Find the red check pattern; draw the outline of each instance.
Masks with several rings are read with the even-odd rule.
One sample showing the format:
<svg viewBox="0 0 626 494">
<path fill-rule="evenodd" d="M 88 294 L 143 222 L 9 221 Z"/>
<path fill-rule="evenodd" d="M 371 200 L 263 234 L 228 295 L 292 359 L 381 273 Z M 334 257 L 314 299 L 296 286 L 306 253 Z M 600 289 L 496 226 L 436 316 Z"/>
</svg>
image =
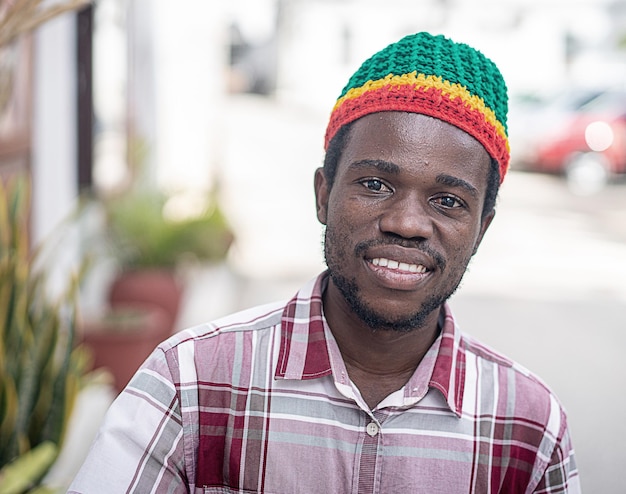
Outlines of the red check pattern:
<svg viewBox="0 0 626 494">
<path fill-rule="evenodd" d="M 442 333 L 405 386 L 385 399 L 372 412 L 349 379 L 338 348 L 324 317 L 321 297 L 327 278 L 321 274 L 288 302 L 255 308 L 179 333 L 157 349 L 112 406 L 85 464 L 68 492 L 73 493 L 316 493 L 580 493 L 580 486 L 565 413 L 550 389 L 528 371 L 461 333 L 446 305 Z"/>
</svg>

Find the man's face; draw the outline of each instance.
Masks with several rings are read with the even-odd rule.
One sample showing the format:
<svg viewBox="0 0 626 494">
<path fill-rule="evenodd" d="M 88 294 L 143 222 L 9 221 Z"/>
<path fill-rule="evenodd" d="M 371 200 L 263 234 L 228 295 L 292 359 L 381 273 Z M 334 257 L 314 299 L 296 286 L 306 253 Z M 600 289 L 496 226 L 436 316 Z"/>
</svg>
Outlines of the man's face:
<svg viewBox="0 0 626 494">
<path fill-rule="evenodd" d="M 480 220 L 485 196 L 490 159 L 482 145 L 467 133 L 440 120 L 418 114 L 398 112 L 382 112 L 365 116 L 354 123 L 341 157 L 333 185 L 330 189 L 321 169 L 316 172 L 315 184 L 318 220 L 326 225 L 325 255 L 331 278 L 329 293 L 336 295 L 344 311 L 355 315 L 373 329 L 393 329 L 404 331 L 424 326 L 426 320 L 456 289 L 493 216 Z"/>
</svg>

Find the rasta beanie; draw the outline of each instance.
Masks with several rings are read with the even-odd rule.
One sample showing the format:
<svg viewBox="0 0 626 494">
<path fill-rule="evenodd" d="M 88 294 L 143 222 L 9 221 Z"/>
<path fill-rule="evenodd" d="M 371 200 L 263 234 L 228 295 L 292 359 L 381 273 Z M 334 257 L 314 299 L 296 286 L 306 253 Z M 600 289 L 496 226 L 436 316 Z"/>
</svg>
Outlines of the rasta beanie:
<svg viewBox="0 0 626 494">
<path fill-rule="evenodd" d="M 502 76 L 495 64 L 481 53 L 468 45 L 454 42 L 441 35 L 435 36 L 423 32 L 404 37 L 399 41 L 388 46 L 365 61 L 345 86 L 332 111 L 325 137 L 325 149 L 342 126 L 369 114 L 384 111 L 400 111 L 423 114 L 448 122 L 471 135 L 482 144 L 490 156 L 499 163 L 500 183 L 504 179 L 509 163 L 509 144 L 507 134 L 507 88 Z"/>
</svg>

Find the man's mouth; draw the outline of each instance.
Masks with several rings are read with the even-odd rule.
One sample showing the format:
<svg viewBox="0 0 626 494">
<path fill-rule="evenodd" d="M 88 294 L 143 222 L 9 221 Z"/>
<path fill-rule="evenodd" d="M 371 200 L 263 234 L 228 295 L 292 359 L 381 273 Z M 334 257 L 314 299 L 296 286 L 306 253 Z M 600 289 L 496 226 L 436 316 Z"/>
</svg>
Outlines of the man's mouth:
<svg viewBox="0 0 626 494">
<path fill-rule="evenodd" d="M 370 260 L 371 263 L 375 266 L 383 267 L 400 272 L 413 273 L 425 274 L 428 270 L 424 265 L 418 264 L 411 264 L 381 257 L 377 257 Z"/>
</svg>

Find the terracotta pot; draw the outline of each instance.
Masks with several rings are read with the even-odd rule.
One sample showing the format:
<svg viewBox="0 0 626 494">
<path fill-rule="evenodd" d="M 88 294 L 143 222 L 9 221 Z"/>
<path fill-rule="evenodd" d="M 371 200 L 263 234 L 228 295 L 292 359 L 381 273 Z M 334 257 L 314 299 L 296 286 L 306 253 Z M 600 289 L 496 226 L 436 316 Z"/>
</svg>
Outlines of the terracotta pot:
<svg viewBox="0 0 626 494">
<path fill-rule="evenodd" d="M 109 303 L 113 307 L 135 303 L 150 304 L 161 307 L 167 314 L 169 330 L 171 334 L 175 329 L 175 325 L 179 314 L 183 290 L 183 286 L 173 271 L 162 269 L 148 269 L 144 270 L 125 271 L 119 274 L 113 282 L 109 292 Z"/>
<path fill-rule="evenodd" d="M 80 326 L 80 336 L 82 341 L 92 352 L 94 360 L 92 368 L 96 369 L 104 367 L 110 371 L 113 377 L 115 390 L 119 392 L 124 389 L 135 372 L 156 347 L 160 343 L 169 336 L 170 330 L 168 324 L 169 319 L 165 311 L 159 307 L 144 304 L 126 305 L 120 304 L 101 317 L 83 321 Z"/>
</svg>

